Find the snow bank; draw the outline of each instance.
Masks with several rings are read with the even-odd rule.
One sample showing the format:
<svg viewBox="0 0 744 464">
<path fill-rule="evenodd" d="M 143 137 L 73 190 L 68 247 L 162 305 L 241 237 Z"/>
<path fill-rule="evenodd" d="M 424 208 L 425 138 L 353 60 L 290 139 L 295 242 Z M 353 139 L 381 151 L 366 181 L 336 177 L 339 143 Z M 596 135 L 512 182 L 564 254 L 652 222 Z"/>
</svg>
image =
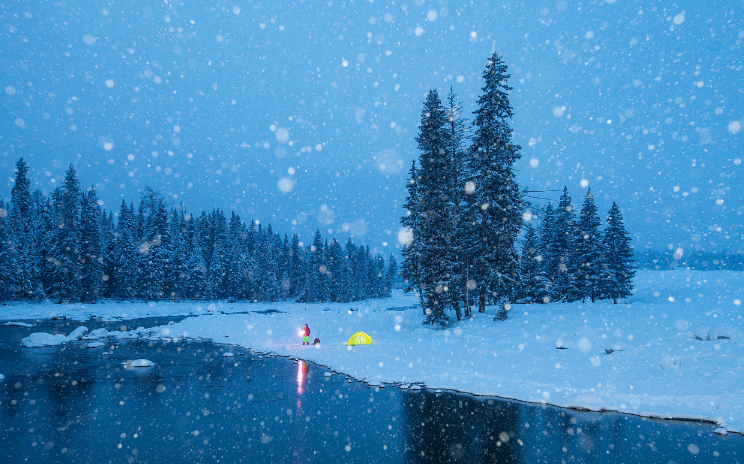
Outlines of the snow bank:
<svg viewBox="0 0 744 464">
<path fill-rule="evenodd" d="M 0 374 L 0 381 L 4 380 L 5 378 L 6 377 L 2 374 Z"/>
</svg>

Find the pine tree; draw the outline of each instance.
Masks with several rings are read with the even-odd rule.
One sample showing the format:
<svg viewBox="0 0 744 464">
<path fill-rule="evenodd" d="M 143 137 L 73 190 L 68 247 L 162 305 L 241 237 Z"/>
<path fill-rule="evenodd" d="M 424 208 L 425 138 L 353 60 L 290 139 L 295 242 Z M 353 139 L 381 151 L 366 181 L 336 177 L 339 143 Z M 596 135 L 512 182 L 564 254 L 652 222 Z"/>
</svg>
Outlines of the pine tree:
<svg viewBox="0 0 744 464">
<path fill-rule="evenodd" d="M 485 82 L 482 95 L 478 99 L 473 124 L 475 128 L 469 155 L 469 171 L 472 193 L 468 196 L 469 214 L 478 230 L 478 249 L 474 260 L 479 294 L 479 312 L 485 312 L 486 296 L 497 301 L 504 301 L 512 297 L 518 280 L 518 256 L 516 245 L 522 222 L 522 196 L 514 175 L 513 164 L 522 156 L 518 153 L 521 147 L 511 141 L 512 130 L 508 121 L 514 116 L 507 92 L 513 89 L 506 84 L 510 76 L 507 72 L 507 66 L 495 52 L 488 62 L 483 75 Z"/>
<path fill-rule="evenodd" d="M 337 240 L 333 238 L 328 251 L 327 267 L 330 284 L 329 287 L 329 300 L 338 302 L 344 300 L 345 270 L 345 257 L 343 249 Z"/>
<path fill-rule="evenodd" d="M 546 287 L 546 280 L 542 268 L 542 258 L 537 231 L 530 222 L 526 230 L 523 244 L 520 265 L 520 272 L 521 290 L 519 293 L 519 300 L 523 303 L 545 303 L 548 295 L 548 291 Z"/>
<path fill-rule="evenodd" d="M 186 293 L 189 298 L 199 299 L 204 297 L 206 289 L 206 281 L 207 269 L 203 257 L 200 240 L 196 228 L 195 221 L 191 215 L 185 217 L 185 243 L 187 251 L 187 264 L 188 272 L 186 286 Z"/>
<path fill-rule="evenodd" d="M 420 231 L 421 217 L 420 206 L 421 204 L 419 182 L 419 176 L 414 161 L 409 172 L 409 179 L 406 188 L 408 191 L 408 196 L 406 201 L 403 206 L 407 213 L 401 219 L 401 223 L 407 232 L 409 240 L 409 243 L 404 244 L 402 252 L 403 260 L 401 273 L 405 284 L 404 288 L 406 292 L 413 291 L 419 292 L 419 297 L 423 306 L 423 295 L 421 285 L 420 253 L 422 248 Z"/>
<path fill-rule="evenodd" d="M 168 220 L 167 208 L 161 196 L 147 187 L 141 199 L 140 210 L 140 220 L 143 225 L 143 238 L 139 246 L 139 270 L 138 289 L 140 297 L 146 301 L 160 298 L 164 295 L 165 273 L 170 261 Z"/>
<path fill-rule="evenodd" d="M 80 270 L 81 253 L 79 248 L 81 241 L 80 216 L 81 193 L 76 171 L 71 164 L 65 175 L 65 179 L 62 188 L 55 190 L 54 195 L 57 227 L 53 243 L 52 257 L 55 265 L 52 289 L 52 294 L 60 299 L 79 300 L 81 291 L 80 284 L 81 275 Z"/>
<path fill-rule="evenodd" d="M 35 211 L 33 215 L 33 225 L 37 262 L 36 266 L 38 271 L 39 280 L 45 296 L 51 293 L 55 265 L 52 256 L 52 250 L 54 237 L 56 232 L 54 208 L 50 200 L 38 190 L 33 193 L 33 200 Z"/>
<path fill-rule="evenodd" d="M 555 298 L 555 280 L 558 270 L 558 266 L 557 261 L 559 254 L 555 244 L 555 212 L 550 201 L 545 209 L 541 222 L 540 227 L 539 249 L 541 258 L 541 270 L 545 279 L 545 296 L 547 299 L 546 304 Z"/>
<path fill-rule="evenodd" d="M 34 211 L 30 188 L 30 181 L 28 177 L 28 167 L 21 157 L 16 164 L 16 177 L 11 194 L 11 211 L 10 219 L 13 247 L 15 248 L 16 268 L 16 286 L 19 297 L 28 298 L 36 296 L 44 296 L 44 291 L 40 281 L 38 265 L 38 260 L 35 235 L 36 231 L 33 227 L 34 219 L 32 215 Z"/>
<path fill-rule="evenodd" d="M 633 287 L 632 280 L 635 275 L 635 270 L 632 246 L 630 244 L 631 239 L 623 224 L 623 216 L 614 201 L 608 214 L 607 225 L 604 233 L 603 242 L 608 273 L 608 282 L 602 284 L 601 294 L 605 298 L 612 298 L 615 305 L 618 298 L 626 298 L 632 294 Z"/>
<path fill-rule="evenodd" d="M 462 106 L 452 86 L 446 100 L 446 114 L 447 122 L 444 129 L 447 161 L 447 179 L 448 206 L 451 210 L 450 215 L 453 221 L 454 236 L 451 241 L 450 251 L 452 255 L 447 259 L 454 263 L 452 270 L 454 287 L 449 291 L 454 292 L 453 304 L 459 321 L 460 315 L 458 300 L 462 300 L 466 317 L 470 317 L 467 286 L 470 264 L 473 260 L 474 238 L 473 229 L 467 215 L 467 202 L 464 198 L 465 194 L 465 182 L 469 177 L 466 164 L 467 152 L 464 146 L 465 142 L 465 122 L 462 116 Z"/>
<path fill-rule="evenodd" d="M 321 278 L 321 274 L 325 274 L 326 268 L 324 262 L 324 253 L 322 237 L 319 230 L 317 230 L 313 242 L 308 251 L 308 265 L 306 271 L 305 287 L 301 295 L 300 301 L 305 302 L 312 302 L 321 301 L 322 297 Z"/>
<path fill-rule="evenodd" d="M 100 209 L 95 191 L 92 186 L 87 192 L 83 192 L 81 196 L 81 213 L 80 228 L 81 232 L 80 253 L 80 295 L 82 303 L 94 303 L 102 296 L 103 272 L 103 263 L 100 226 Z"/>
<path fill-rule="evenodd" d="M 132 204 L 129 208 L 124 200 L 122 200 L 117 224 L 114 248 L 114 255 L 111 261 L 114 267 L 113 276 L 113 295 L 118 298 L 131 299 L 135 296 L 137 289 L 137 265 L 139 252 L 135 236 L 136 227 L 135 223 L 134 208 Z"/>
<path fill-rule="evenodd" d="M 289 294 L 290 298 L 297 299 L 299 296 L 304 286 L 304 273 L 303 252 L 298 235 L 294 233 L 290 246 L 288 275 L 290 283 Z"/>
<path fill-rule="evenodd" d="M 171 260 L 168 273 L 166 279 L 167 295 L 175 300 L 185 297 L 187 293 L 190 269 L 189 268 L 189 259 L 187 253 L 187 246 L 185 236 L 185 223 L 183 206 L 180 210 L 173 209 L 170 214 L 170 229 L 169 234 L 170 242 Z"/>
<path fill-rule="evenodd" d="M 0 200 L 0 301 L 8 301 L 13 295 L 14 283 L 16 279 L 15 272 L 15 263 L 11 237 L 10 238 L 8 211 L 9 206 Z"/>
<path fill-rule="evenodd" d="M 391 254 L 388 261 L 388 266 L 387 271 L 385 277 L 385 286 L 383 296 L 386 297 L 392 297 L 392 291 L 395 286 L 397 282 L 398 276 L 398 267 L 396 259 L 394 255 L 395 254 Z"/>
<path fill-rule="evenodd" d="M 420 153 L 419 187 L 420 203 L 418 207 L 421 218 L 417 228 L 413 233 L 420 236 L 421 248 L 419 252 L 420 282 L 423 293 L 423 306 L 426 313 L 425 323 L 445 325 L 449 319 L 446 310 L 454 306 L 459 310 L 456 292 L 451 291 L 457 284 L 455 269 L 457 265 L 454 247 L 456 222 L 453 216 L 450 187 L 452 183 L 446 148 L 446 114 L 436 90 L 430 90 L 423 107 L 417 140 Z"/>
<path fill-rule="evenodd" d="M 590 188 L 586 194 L 578 220 L 578 231 L 574 257 L 575 261 L 574 266 L 577 270 L 577 287 L 583 299 L 585 296 L 590 298 L 593 303 L 599 296 L 600 277 L 603 269 L 604 253 L 602 239 L 599 229 L 601 224 Z"/>
<path fill-rule="evenodd" d="M 228 255 L 229 248 L 228 241 L 228 233 L 226 219 L 222 210 L 215 210 L 211 215 L 210 219 L 212 235 L 212 251 L 207 273 L 207 289 L 206 298 L 211 299 L 223 298 L 225 295 L 225 287 L 224 283 L 227 275 Z"/>
<path fill-rule="evenodd" d="M 554 216 L 554 234 L 552 244 L 551 262 L 554 267 L 551 271 L 554 283 L 553 298 L 557 301 L 566 301 L 571 302 L 582 298 L 577 286 L 576 280 L 578 273 L 574 258 L 576 241 L 578 234 L 578 229 L 575 211 L 571 203 L 571 198 L 565 186 Z"/>
</svg>

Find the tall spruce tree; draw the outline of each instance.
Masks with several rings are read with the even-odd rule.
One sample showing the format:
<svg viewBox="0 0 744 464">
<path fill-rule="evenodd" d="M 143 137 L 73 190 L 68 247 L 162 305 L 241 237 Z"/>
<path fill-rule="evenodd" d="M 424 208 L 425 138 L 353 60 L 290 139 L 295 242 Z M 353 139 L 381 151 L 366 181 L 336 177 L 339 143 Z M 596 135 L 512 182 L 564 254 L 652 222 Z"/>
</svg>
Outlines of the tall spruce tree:
<svg viewBox="0 0 744 464">
<path fill-rule="evenodd" d="M 604 232 L 603 242 L 608 273 L 608 282 L 602 282 L 602 295 L 606 298 L 612 298 L 615 305 L 618 298 L 626 298 L 632 294 L 633 287 L 632 280 L 635 275 L 635 271 L 632 246 L 630 245 L 631 239 L 623 224 L 623 216 L 614 201 L 608 215 L 607 226 Z"/>
<path fill-rule="evenodd" d="M 36 243 L 33 214 L 34 210 L 30 187 L 30 181 L 28 177 L 28 167 L 21 157 L 16 164 L 16 176 L 11 193 L 11 211 L 10 220 L 13 246 L 15 250 L 16 279 L 15 286 L 19 297 L 26 298 L 44 296 L 44 290 L 40 281 Z"/>
<path fill-rule="evenodd" d="M 558 259 L 559 254 L 555 244 L 555 212 L 550 201 L 544 211 L 540 226 L 540 231 L 539 248 L 541 259 L 541 270 L 545 278 L 545 287 L 546 291 L 544 297 L 547 298 L 546 304 L 554 299 L 555 285 L 555 280 L 558 270 L 558 265 L 555 260 Z"/>
<path fill-rule="evenodd" d="M 602 236 L 599 230 L 601 224 L 590 188 L 586 194 L 579 216 L 577 227 L 578 231 L 576 240 L 573 267 L 577 270 L 576 289 L 582 296 L 582 300 L 588 296 L 593 303 L 600 295 L 600 279 L 603 269 L 604 254 Z"/>
<path fill-rule="evenodd" d="M 95 303 L 102 295 L 103 273 L 103 262 L 100 225 L 100 209 L 95 191 L 92 187 L 81 194 L 80 243 L 80 298 L 83 303 Z"/>
<path fill-rule="evenodd" d="M 13 294 L 14 283 L 16 279 L 15 272 L 15 266 L 11 236 L 9 226 L 8 210 L 9 206 L 0 199 L 0 301 L 6 301 L 12 298 Z"/>
<path fill-rule="evenodd" d="M 555 300 L 571 302 L 582 298 L 578 289 L 576 279 L 578 274 L 574 258 L 576 241 L 578 233 L 578 229 L 575 210 L 571 202 L 571 197 L 565 186 L 555 213 L 553 245 L 551 260 L 554 267 L 551 271 L 554 283 L 554 290 L 553 295 Z"/>
<path fill-rule="evenodd" d="M 119 298 L 126 299 L 130 299 L 134 298 L 137 292 L 137 268 L 139 256 L 139 249 L 135 235 L 136 227 L 136 222 L 133 203 L 128 207 L 125 200 L 122 200 L 119 215 L 116 232 L 115 249 L 114 295 Z"/>
<path fill-rule="evenodd" d="M 81 239 L 80 216 L 81 192 L 76 170 L 71 164 L 66 172 L 62 188 L 55 190 L 54 194 L 57 228 L 53 240 L 54 280 L 52 294 L 60 299 L 79 300 L 80 296 L 80 263 L 81 259 L 80 246 Z"/>
<path fill-rule="evenodd" d="M 392 291 L 395 286 L 397 282 L 398 276 L 398 268 L 397 261 L 394 254 L 391 254 L 388 261 L 388 265 L 385 277 L 385 282 L 384 297 L 392 297 Z"/>
<path fill-rule="evenodd" d="M 478 249 L 474 259 L 479 295 L 479 312 L 485 312 L 487 298 L 500 302 L 512 298 L 518 281 L 518 256 L 516 245 L 521 226 L 523 205 L 521 192 L 516 181 L 513 165 L 520 157 L 520 146 L 511 141 L 512 131 L 510 123 L 513 113 L 507 92 L 513 89 L 506 83 L 510 77 L 506 65 L 498 54 L 494 53 L 487 63 L 483 76 L 485 82 L 474 113 L 474 130 L 469 155 L 470 196 L 468 194 L 469 214 L 477 230 Z"/>
<path fill-rule="evenodd" d="M 165 271 L 169 265 L 170 256 L 169 243 L 168 215 L 165 203 L 158 193 L 146 187 L 141 200 L 140 213 L 140 220 L 143 225 L 143 236 L 139 246 L 139 270 L 138 289 L 140 297 L 146 301 L 158 299 L 164 296 Z"/>
<path fill-rule="evenodd" d="M 445 109 L 447 122 L 444 131 L 446 141 L 445 146 L 447 161 L 446 176 L 449 207 L 451 211 L 454 232 L 450 249 L 452 256 L 448 259 L 456 264 L 452 267 L 454 286 L 450 291 L 455 293 L 454 307 L 459 320 L 460 316 L 458 300 L 463 302 L 465 317 L 470 317 L 470 307 L 468 299 L 467 282 L 475 248 L 473 229 L 467 213 L 464 188 L 466 180 L 469 176 L 467 170 L 467 151 L 465 147 L 465 121 L 462 116 L 462 106 L 452 86 L 446 98 Z"/>
<path fill-rule="evenodd" d="M 523 303 L 545 303 L 548 292 L 546 285 L 546 279 L 542 267 L 542 256 L 539 241 L 540 241 L 538 232 L 531 223 L 528 223 L 523 242 L 521 259 L 520 264 L 520 276 L 521 288 L 519 294 L 519 301 Z"/>
<path fill-rule="evenodd" d="M 458 284 L 455 270 L 457 266 L 456 253 L 453 249 L 456 222 L 453 216 L 454 211 L 451 202 L 451 183 L 447 153 L 446 124 L 446 113 L 436 90 L 430 90 L 428 94 L 422 110 L 419 133 L 416 139 L 420 151 L 419 162 L 420 166 L 419 177 L 420 202 L 418 207 L 421 218 L 420 223 L 413 233 L 420 235 L 421 249 L 418 254 L 420 270 L 420 283 L 423 293 L 423 306 L 426 313 L 425 323 L 445 325 L 449 319 L 446 310 L 453 306 L 457 309 L 460 320 L 457 292 L 450 291 Z"/>
<path fill-rule="evenodd" d="M 408 193 L 407 199 L 403 206 L 406 212 L 401 218 L 401 223 L 407 234 L 408 243 L 405 243 L 402 250 L 403 261 L 401 274 L 405 285 L 405 291 L 418 291 L 420 301 L 423 306 L 423 295 L 421 285 L 420 253 L 422 248 L 420 229 L 422 217 L 420 209 L 421 201 L 421 192 L 419 184 L 419 173 L 413 160 L 409 173 L 408 182 L 406 186 Z"/>
</svg>

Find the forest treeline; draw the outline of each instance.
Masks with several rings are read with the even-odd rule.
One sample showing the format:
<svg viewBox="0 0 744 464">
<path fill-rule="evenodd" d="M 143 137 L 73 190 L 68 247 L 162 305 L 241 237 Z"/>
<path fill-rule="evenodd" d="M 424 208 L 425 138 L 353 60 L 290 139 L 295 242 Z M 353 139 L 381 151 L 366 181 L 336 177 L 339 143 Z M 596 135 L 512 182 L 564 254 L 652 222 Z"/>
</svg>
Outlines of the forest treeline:
<svg viewBox="0 0 744 464">
<path fill-rule="evenodd" d="M 270 225 L 264 228 L 256 220 L 246 224 L 233 211 L 229 218 L 219 209 L 193 216 L 182 207 L 170 207 L 160 194 L 148 187 L 143 191 L 138 206 L 122 201 L 118 214 L 102 209 L 94 189 L 81 189 L 73 165 L 67 170 L 63 184 L 48 197 L 38 190 L 31 192 L 27 165 L 21 157 L 16 164 L 16 175 L 9 203 L 0 201 L 0 300 L 36 298 L 50 298 L 60 301 L 94 302 L 102 298 L 154 300 L 163 298 L 180 299 L 228 299 L 254 301 L 274 301 L 292 299 L 302 302 L 345 302 L 390 296 L 392 284 L 398 271 L 394 256 L 389 257 L 388 266 L 380 254 L 373 255 L 367 246 L 357 246 L 349 239 L 343 247 L 336 239 L 324 239 L 318 230 L 311 244 L 305 246 L 296 234 L 291 238 L 275 233 Z"/>
<path fill-rule="evenodd" d="M 510 121 L 514 113 L 509 101 L 508 68 L 499 55 L 494 52 L 483 73 L 484 84 L 473 115 L 472 130 L 467 132 L 460 101 L 451 88 L 443 104 L 436 90 L 430 90 L 423 105 L 417 141 L 420 152 L 418 161 L 412 164 L 407 185 L 406 213 L 400 223 L 411 232 L 403 251 L 402 275 L 407 289 L 418 291 L 427 323 L 445 325 L 449 319 L 448 311 L 454 311 L 458 320 L 469 315 L 471 306 L 478 305 L 478 312 L 484 312 L 487 303 L 499 305 L 497 318 L 504 319 L 510 302 L 539 303 L 625 297 L 630 295 L 634 273 L 632 250 L 619 208 L 613 202 L 604 231 L 600 231 L 601 224 L 591 192 L 587 192 L 581 211 L 577 214 L 565 189 L 556 209 L 549 204 L 543 209 L 527 201 L 527 192 L 518 185 L 513 166 L 520 157 L 520 146 L 513 142 Z M 540 222 L 539 231 L 529 220 L 523 232 L 526 215 Z"/>
</svg>

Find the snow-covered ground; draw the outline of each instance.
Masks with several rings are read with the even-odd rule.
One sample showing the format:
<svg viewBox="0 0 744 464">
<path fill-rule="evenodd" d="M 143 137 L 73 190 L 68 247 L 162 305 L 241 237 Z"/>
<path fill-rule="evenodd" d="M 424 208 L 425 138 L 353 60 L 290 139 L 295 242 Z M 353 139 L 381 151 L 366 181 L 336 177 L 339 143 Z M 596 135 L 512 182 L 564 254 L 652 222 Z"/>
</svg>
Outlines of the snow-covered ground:
<svg viewBox="0 0 744 464">
<path fill-rule="evenodd" d="M 635 296 L 618 305 L 608 302 L 513 306 L 507 321 L 495 323 L 493 308 L 468 320 L 453 322 L 443 330 L 421 325 L 422 315 L 415 295 L 396 294 L 392 299 L 340 304 L 260 303 L 106 303 L 91 305 L 11 304 L 2 308 L 0 318 L 10 320 L 57 316 L 86 320 L 93 315 L 108 319 L 191 314 L 200 315 L 175 324 L 123 333 L 99 330 L 84 339 L 107 337 L 162 339 L 206 339 L 316 362 L 368 383 L 397 383 L 409 386 L 423 384 L 432 389 L 446 389 L 595 410 L 612 410 L 655 417 L 708 419 L 718 422 L 723 430 L 744 432 L 744 322 L 740 305 L 744 297 L 744 274 L 727 271 L 641 271 L 637 272 Z M 375 343 L 348 348 L 344 342 L 357 331 L 367 332 Z M 299 331 L 306 322 L 311 329 L 310 339 L 321 338 L 320 346 L 302 346 Z"/>
</svg>

